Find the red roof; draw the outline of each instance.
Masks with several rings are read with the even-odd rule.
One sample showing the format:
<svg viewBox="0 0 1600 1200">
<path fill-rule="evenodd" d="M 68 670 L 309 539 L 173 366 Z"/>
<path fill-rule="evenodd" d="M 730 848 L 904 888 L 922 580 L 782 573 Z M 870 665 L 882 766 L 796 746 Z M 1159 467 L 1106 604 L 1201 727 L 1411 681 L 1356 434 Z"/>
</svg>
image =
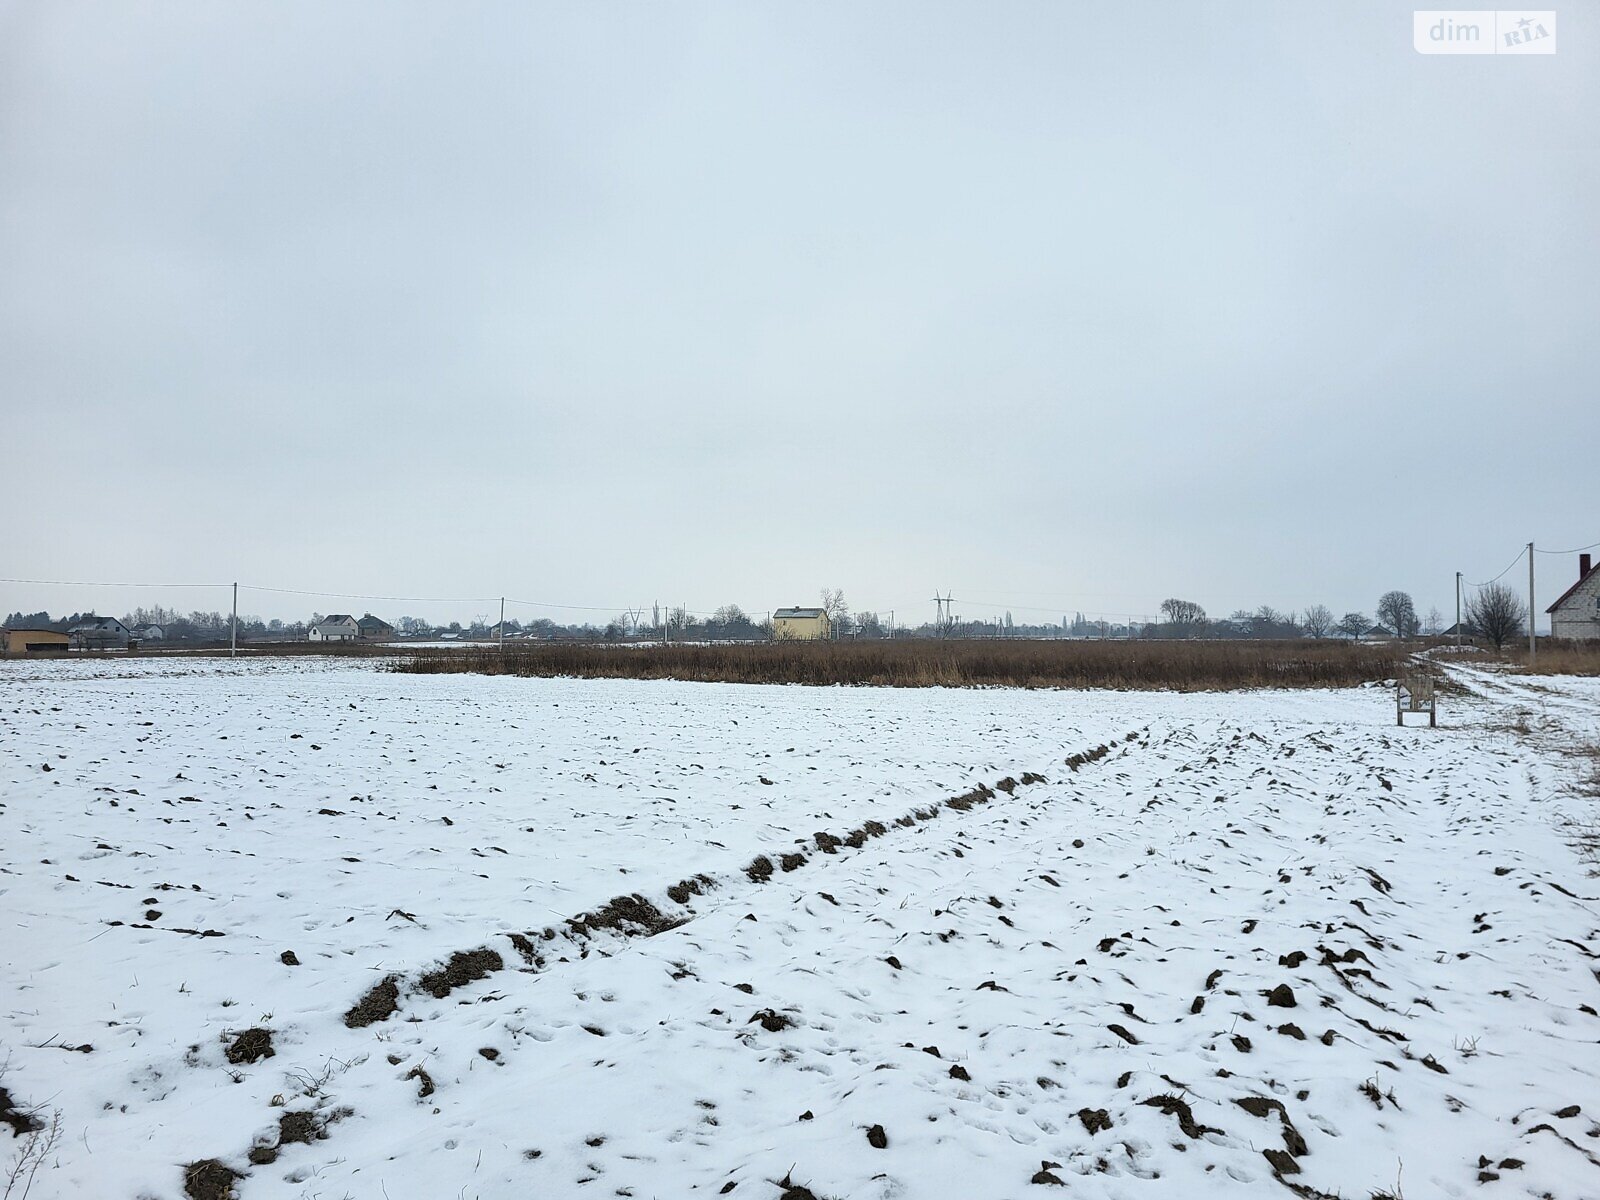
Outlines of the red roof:
<svg viewBox="0 0 1600 1200">
<path fill-rule="evenodd" d="M 1596 563 L 1588 572 L 1581 574 L 1578 580 L 1552 604 L 1546 609 L 1546 613 L 1554 613 L 1568 599 L 1590 578 L 1600 572 L 1600 563 Z"/>
</svg>

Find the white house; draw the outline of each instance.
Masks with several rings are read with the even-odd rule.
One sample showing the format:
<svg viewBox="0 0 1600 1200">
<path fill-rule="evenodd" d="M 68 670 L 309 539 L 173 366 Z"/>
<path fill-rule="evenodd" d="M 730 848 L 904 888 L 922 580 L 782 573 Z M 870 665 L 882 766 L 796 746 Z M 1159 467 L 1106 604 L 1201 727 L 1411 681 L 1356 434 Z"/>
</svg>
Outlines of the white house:
<svg viewBox="0 0 1600 1200">
<path fill-rule="evenodd" d="M 131 632 L 134 638 L 142 642 L 164 640 L 164 630 L 158 624 L 147 624 L 135 627 Z"/>
<path fill-rule="evenodd" d="M 127 649 L 130 639 L 130 632 L 121 621 L 113 617 L 90 617 L 68 630 L 70 644 L 74 649 L 87 650 Z"/>
<path fill-rule="evenodd" d="M 1557 639 L 1600 639 L 1600 566 L 1592 564 L 1590 553 L 1579 554 L 1579 571 L 1577 581 L 1547 609 L 1551 619 L 1551 636 Z"/>
<path fill-rule="evenodd" d="M 308 632 L 308 640 L 314 642 L 331 642 L 358 641 L 362 635 L 357 619 L 348 614 L 330 614 L 312 626 Z"/>
</svg>

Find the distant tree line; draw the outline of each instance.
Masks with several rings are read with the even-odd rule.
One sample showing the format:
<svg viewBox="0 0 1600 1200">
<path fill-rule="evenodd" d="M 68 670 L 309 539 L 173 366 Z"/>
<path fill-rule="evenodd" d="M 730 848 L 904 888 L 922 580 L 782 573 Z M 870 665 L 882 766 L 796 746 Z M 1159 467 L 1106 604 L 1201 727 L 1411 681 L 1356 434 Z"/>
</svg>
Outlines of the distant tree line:
<svg viewBox="0 0 1600 1200">
<path fill-rule="evenodd" d="M 1237 610 L 1223 618 L 1211 618 L 1199 603 L 1178 598 L 1163 600 L 1157 622 L 1091 620 L 1081 612 L 1050 622 L 1016 622 L 1009 611 L 995 618 L 975 619 L 952 614 L 943 625 L 933 622 L 892 627 L 876 611 L 853 612 L 840 589 L 822 589 L 820 606 L 828 613 L 833 638 L 867 640 L 892 637 L 1001 638 L 1317 639 L 1437 636 L 1448 631 L 1437 608 L 1420 618 L 1409 594 L 1395 589 L 1380 596 L 1373 621 L 1357 610 L 1339 615 L 1320 603 L 1293 614 L 1263 605 L 1252 611 Z M 707 615 L 680 606 L 633 610 L 601 623 L 506 619 L 503 631 L 487 614 L 441 624 L 407 614 L 391 622 L 403 639 L 499 639 L 570 641 L 762 641 L 772 638 L 771 618 L 751 615 L 736 604 L 725 604 Z M 1462 632 L 1482 637 L 1500 648 L 1524 634 L 1528 611 L 1514 589 L 1494 582 L 1468 598 Z M 165 642 L 218 642 L 230 637 L 230 615 L 219 612 L 181 612 L 159 606 L 136 609 L 120 618 L 130 630 L 159 625 Z M 324 614 L 314 612 L 306 622 L 241 616 L 237 627 L 240 640 L 302 640 Z M 55 617 L 45 611 L 17 612 L 6 615 L 5 626 L 65 631 L 100 614 L 90 611 Z"/>
</svg>

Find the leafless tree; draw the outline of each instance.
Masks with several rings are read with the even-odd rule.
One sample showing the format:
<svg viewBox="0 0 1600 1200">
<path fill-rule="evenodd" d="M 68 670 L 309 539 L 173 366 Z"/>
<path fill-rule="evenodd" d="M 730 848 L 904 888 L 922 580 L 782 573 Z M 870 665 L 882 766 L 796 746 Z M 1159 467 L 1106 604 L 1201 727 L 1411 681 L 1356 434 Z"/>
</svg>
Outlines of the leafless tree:
<svg viewBox="0 0 1600 1200">
<path fill-rule="evenodd" d="M 1514 589 L 1503 583 L 1495 582 L 1480 588 L 1468 602 L 1467 616 L 1472 626 L 1483 636 L 1493 642 L 1497 650 L 1524 632 L 1527 615 L 1527 608 Z"/>
<path fill-rule="evenodd" d="M 1368 628 L 1368 620 L 1364 613 L 1357 612 L 1347 612 L 1341 619 L 1336 627 L 1337 631 L 1350 637 L 1354 640 L 1359 640 Z"/>
<path fill-rule="evenodd" d="M 1163 601 L 1159 609 L 1169 624 L 1182 625 L 1201 625 L 1207 620 L 1204 608 L 1195 602 L 1174 598 L 1170 598 Z"/>
<path fill-rule="evenodd" d="M 1445 619 L 1436 606 L 1430 608 L 1423 622 L 1422 630 L 1426 636 L 1436 636 L 1443 632 Z"/>
<path fill-rule="evenodd" d="M 1416 637 L 1419 623 L 1413 602 L 1409 594 L 1401 591 L 1389 591 L 1381 597 L 1376 611 L 1377 621 L 1401 638 Z"/>
<path fill-rule="evenodd" d="M 832 624 L 841 625 L 848 621 L 850 610 L 842 589 L 822 588 L 820 595 L 823 608 Z"/>
<path fill-rule="evenodd" d="M 1317 604 L 1305 609 L 1301 621 L 1301 626 L 1309 637 L 1319 639 L 1327 637 L 1335 629 L 1335 619 L 1331 611 L 1325 605 Z"/>
</svg>

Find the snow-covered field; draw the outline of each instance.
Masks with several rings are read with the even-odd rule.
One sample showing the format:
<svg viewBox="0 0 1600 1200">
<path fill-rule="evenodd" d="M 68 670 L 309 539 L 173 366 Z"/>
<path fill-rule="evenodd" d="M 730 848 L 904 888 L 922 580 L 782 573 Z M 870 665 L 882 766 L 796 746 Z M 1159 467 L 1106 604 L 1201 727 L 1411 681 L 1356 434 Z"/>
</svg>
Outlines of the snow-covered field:
<svg viewBox="0 0 1600 1200">
<path fill-rule="evenodd" d="M 273 1198 L 804 1197 L 1241 1196 L 1600 1196 L 1600 894 L 1569 837 L 1595 803 L 1574 785 L 1595 763 L 1570 751 L 1600 737 L 1600 689 L 1593 680 L 1515 679 L 1457 667 L 1479 696 L 1444 700 L 1441 729 L 1397 728 L 1385 690 L 1228 695 L 794 688 L 386 674 L 369 662 L 298 659 L 0 663 L 0 1102 L 0 1121 L 59 1120 L 29 1197 Z M 0 1170 L 32 1140 L 0 1124 Z"/>
</svg>

